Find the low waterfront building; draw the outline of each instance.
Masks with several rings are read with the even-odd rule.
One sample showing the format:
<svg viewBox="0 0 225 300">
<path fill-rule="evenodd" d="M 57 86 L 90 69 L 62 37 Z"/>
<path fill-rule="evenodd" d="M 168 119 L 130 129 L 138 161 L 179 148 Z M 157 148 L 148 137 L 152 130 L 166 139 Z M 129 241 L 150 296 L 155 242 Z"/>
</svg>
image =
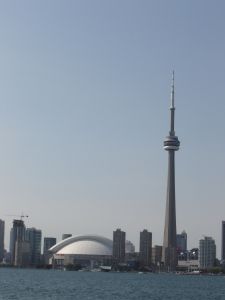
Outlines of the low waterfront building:
<svg viewBox="0 0 225 300">
<path fill-rule="evenodd" d="M 177 269 L 181 271 L 185 271 L 186 273 L 186 271 L 190 272 L 194 271 L 199 270 L 199 260 L 178 260 L 178 264 Z"/>
<path fill-rule="evenodd" d="M 192 248 L 194 249 L 183 251 L 185 252 L 180 252 L 178 256 L 178 263 L 177 270 L 182 271 L 194 271 L 199 269 L 199 265 L 198 252 L 199 252 L 198 248 Z"/>
</svg>

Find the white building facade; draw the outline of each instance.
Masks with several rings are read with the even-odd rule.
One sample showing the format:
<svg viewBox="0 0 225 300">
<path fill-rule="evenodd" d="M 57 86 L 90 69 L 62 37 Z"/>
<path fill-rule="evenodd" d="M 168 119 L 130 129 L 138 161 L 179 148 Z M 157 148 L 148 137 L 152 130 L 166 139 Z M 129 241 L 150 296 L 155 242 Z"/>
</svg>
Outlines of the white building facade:
<svg viewBox="0 0 225 300">
<path fill-rule="evenodd" d="M 204 269 L 211 268 L 214 266 L 216 257 L 216 247 L 214 239 L 211 237 L 204 237 L 204 239 L 201 239 L 199 242 L 199 265 L 200 269 Z"/>
</svg>

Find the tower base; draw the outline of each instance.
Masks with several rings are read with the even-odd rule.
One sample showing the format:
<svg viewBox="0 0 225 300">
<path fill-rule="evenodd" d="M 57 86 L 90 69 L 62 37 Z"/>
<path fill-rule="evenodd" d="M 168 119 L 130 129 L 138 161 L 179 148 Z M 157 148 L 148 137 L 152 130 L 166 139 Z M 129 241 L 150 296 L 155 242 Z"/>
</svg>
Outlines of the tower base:
<svg viewBox="0 0 225 300">
<path fill-rule="evenodd" d="M 175 247 L 164 247 L 163 245 L 162 254 L 162 259 L 164 263 L 165 271 L 175 271 L 178 261 L 177 256 L 177 252 Z"/>
</svg>

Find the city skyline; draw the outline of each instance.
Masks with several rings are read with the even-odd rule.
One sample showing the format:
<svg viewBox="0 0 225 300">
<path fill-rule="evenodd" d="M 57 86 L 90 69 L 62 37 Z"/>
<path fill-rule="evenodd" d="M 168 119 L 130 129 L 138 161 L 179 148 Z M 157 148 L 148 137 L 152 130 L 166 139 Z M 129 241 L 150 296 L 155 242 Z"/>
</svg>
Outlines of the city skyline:
<svg viewBox="0 0 225 300">
<path fill-rule="evenodd" d="M 13 219 L 5 215 L 23 213 L 29 215 L 26 222 L 28 228 L 31 224 L 43 230 L 43 236 L 55 236 L 59 240 L 62 233 L 70 231 L 73 235 L 95 233 L 110 237 L 115 228 L 123 228 L 129 239 L 138 247 L 140 230 L 146 228 L 152 232 L 152 245 L 162 245 L 165 207 L 167 158 L 162 147 L 162 140 L 168 127 L 169 86 L 172 69 L 176 71 L 176 92 L 179 110 L 176 121 L 183 144 L 176 158 L 177 232 L 186 231 L 188 235 L 188 248 L 196 247 L 202 235 L 211 236 L 215 239 L 219 257 L 221 246 L 221 220 L 225 219 L 224 183 L 225 171 L 224 141 L 225 81 L 224 2 L 219 0 L 215 4 L 210 1 L 189 1 L 185 4 L 178 1 L 114 1 L 68 1 L 67 5 L 51 0 L 47 2 L 11 4 L 0 0 L 0 38 L 1 42 L 0 69 L 0 130 L 1 140 L 0 179 L 1 219 L 5 221 L 5 246 L 9 246 L 9 230 Z M 102 225 L 102 215 L 107 222 Z"/>
<path fill-rule="evenodd" d="M 61 237 L 57 242 L 57 237 L 42 236 L 42 229 L 38 229 L 33 226 L 27 228 L 25 222 L 21 219 L 13 219 L 13 223 L 10 232 L 10 243 L 9 248 L 4 245 L 4 234 L 5 236 L 4 220 L 0 219 L 1 231 L 0 233 L 1 241 L 0 245 L 2 248 L 3 257 L 8 261 L 8 257 L 11 257 L 11 264 L 14 259 L 15 245 L 16 241 L 25 241 L 31 244 L 29 250 L 31 253 L 31 263 L 32 261 L 32 252 L 35 249 L 38 253 L 33 254 L 33 260 L 38 260 L 38 256 L 42 253 L 44 258 L 47 253 L 48 245 L 62 244 L 63 240 L 76 239 L 83 235 L 73 235 L 70 233 L 63 233 Z M 120 243 L 122 239 L 126 250 L 126 253 L 139 253 L 141 262 L 142 256 L 146 258 L 148 254 L 152 258 L 152 252 L 156 248 L 160 248 L 163 250 L 165 243 L 162 245 L 152 245 L 152 232 L 150 232 L 146 229 L 140 230 L 139 247 L 135 248 L 135 246 L 130 240 L 126 239 L 126 233 L 120 229 L 114 230 L 111 237 L 102 237 L 113 242 L 115 238 L 115 245 Z M 176 233 L 176 255 L 178 260 L 182 259 L 186 252 L 195 251 L 196 247 L 191 249 L 187 247 L 187 234 L 184 230 L 180 233 Z M 177 266 L 174 265 L 173 256 L 166 258 L 167 262 L 165 263 L 165 252 L 162 251 L 162 264 L 166 264 L 166 268 L 172 270 Z M 223 219 L 222 222 L 221 248 L 218 252 L 221 250 L 221 256 L 215 256 L 222 261 L 224 261 L 224 227 L 225 222 Z M 203 239 L 207 238 L 214 240 L 213 237 L 202 235 Z M 100 236 L 93 234 L 82 236 Z M 202 239 L 199 240 L 199 244 L 200 242 Z M 151 247 L 149 247 L 151 243 Z"/>
</svg>

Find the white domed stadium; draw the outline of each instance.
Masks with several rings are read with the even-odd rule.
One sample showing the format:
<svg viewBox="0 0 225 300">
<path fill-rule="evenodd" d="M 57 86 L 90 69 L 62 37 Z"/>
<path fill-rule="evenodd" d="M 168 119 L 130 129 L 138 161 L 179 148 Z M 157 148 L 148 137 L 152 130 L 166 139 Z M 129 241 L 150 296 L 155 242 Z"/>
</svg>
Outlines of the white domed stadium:
<svg viewBox="0 0 225 300">
<path fill-rule="evenodd" d="M 77 236 L 73 236 L 61 241 L 48 250 L 52 255 L 52 263 L 55 268 L 60 267 L 71 264 L 74 265 L 78 264 L 84 267 L 93 267 L 98 266 L 104 264 L 110 264 L 112 259 L 112 254 L 113 242 L 109 239 L 101 236 L 95 235 L 81 235 Z"/>
</svg>

